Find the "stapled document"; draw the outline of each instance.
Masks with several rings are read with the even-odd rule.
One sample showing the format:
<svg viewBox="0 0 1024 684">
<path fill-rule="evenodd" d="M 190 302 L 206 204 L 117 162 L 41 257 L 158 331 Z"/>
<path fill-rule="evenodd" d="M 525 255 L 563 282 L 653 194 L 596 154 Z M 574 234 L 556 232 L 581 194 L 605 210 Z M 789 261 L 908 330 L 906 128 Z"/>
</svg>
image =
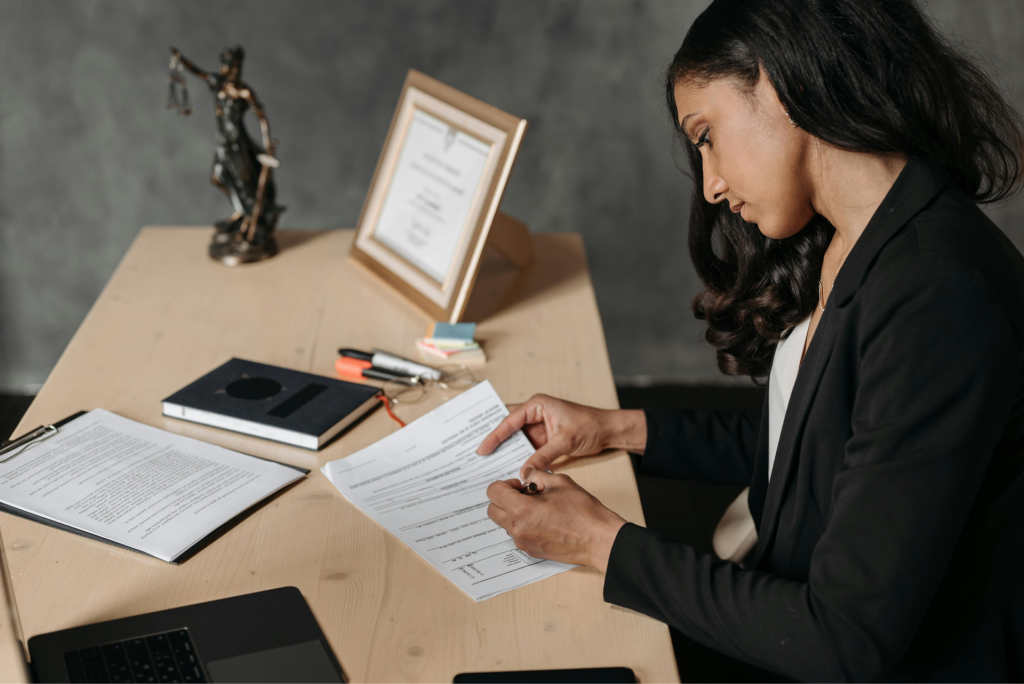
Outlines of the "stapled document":
<svg viewBox="0 0 1024 684">
<path fill-rule="evenodd" d="M 289 484 L 305 476 L 306 471 L 246 455 L 152 427 L 97 408 L 47 433 L 45 439 L 31 442 L 0 464 L 0 509 L 173 562 L 233 518 Z"/>
</svg>

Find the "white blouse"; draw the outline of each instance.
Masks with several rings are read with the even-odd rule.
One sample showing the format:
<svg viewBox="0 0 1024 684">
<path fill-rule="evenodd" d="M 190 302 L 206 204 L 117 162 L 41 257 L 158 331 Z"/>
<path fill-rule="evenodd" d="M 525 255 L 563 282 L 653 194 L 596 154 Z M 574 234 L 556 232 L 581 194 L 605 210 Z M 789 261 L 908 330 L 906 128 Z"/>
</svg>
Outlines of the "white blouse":
<svg viewBox="0 0 1024 684">
<path fill-rule="evenodd" d="M 785 415 L 799 369 L 811 317 L 809 316 L 795 327 L 787 338 L 778 343 L 770 373 L 768 391 L 769 413 L 768 418 L 769 480 L 772 472 Z"/>
</svg>

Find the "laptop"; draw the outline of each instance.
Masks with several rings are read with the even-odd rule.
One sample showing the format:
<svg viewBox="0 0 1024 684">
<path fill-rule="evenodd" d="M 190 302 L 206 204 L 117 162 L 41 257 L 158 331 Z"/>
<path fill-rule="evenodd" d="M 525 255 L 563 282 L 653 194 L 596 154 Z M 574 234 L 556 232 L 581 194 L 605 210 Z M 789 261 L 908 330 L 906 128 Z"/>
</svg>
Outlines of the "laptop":
<svg viewBox="0 0 1024 684">
<path fill-rule="evenodd" d="M 36 635 L 27 641 L 31 664 L 26 663 L 21 645 L 24 641 L 1 537 L 0 540 L 0 574 L 3 586 L 2 607 L 9 617 L 0 624 L 0 657 L 6 662 L 0 670 L 0 678 L 12 681 L 65 682 L 344 682 L 348 681 L 310 609 L 297 588 L 286 587 Z M 17 663 L 10 663 L 9 654 L 16 654 Z"/>
</svg>

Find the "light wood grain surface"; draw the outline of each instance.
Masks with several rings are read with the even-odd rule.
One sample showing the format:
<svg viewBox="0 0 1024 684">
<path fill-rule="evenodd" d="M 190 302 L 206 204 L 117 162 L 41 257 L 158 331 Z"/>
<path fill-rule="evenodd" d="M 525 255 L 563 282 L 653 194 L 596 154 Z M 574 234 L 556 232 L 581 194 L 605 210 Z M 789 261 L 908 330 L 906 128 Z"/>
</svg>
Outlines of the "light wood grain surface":
<svg viewBox="0 0 1024 684">
<path fill-rule="evenodd" d="M 309 468 L 311 476 L 261 507 L 180 567 L 0 513 L 0 523 L 26 637 L 90 623 L 282 586 L 299 587 L 352 681 L 448 681 L 462 671 L 611 666 L 630 666 L 642 682 L 679 681 L 667 626 L 637 613 L 604 603 L 602 573 L 581 567 L 477 604 L 339 494 L 317 469 L 375 442 L 398 427 L 379 410 L 318 453 L 162 417 L 160 400 L 233 356 L 331 376 L 338 347 L 381 348 L 416 359 L 414 340 L 426 333 L 429 318 L 348 257 L 353 231 L 280 231 L 281 255 L 265 262 L 229 270 L 205 256 L 211 230 L 195 228 L 146 228 L 140 233 L 14 434 L 98 406 L 138 421 L 243 452 Z M 602 329 L 579 235 L 534 235 L 537 263 L 521 273 L 496 256 L 486 259 L 469 310 L 490 361 L 476 375 L 490 380 L 506 403 L 520 402 L 538 391 L 601 407 L 618 406 Z M 565 465 L 563 470 L 628 521 L 644 523 L 629 457 L 620 452 Z M 419 405 L 402 407 L 401 417 L 412 420 L 445 399 L 439 391 Z"/>
</svg>

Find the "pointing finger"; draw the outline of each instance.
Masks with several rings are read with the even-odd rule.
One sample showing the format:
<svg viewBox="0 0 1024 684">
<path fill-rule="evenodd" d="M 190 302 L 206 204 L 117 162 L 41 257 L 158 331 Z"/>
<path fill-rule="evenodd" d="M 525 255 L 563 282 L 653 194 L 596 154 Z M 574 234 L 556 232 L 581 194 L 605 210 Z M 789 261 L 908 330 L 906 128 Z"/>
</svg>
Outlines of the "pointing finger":
<svg viewBox="0 0 1024 684">
<path fill-rule="evenodd" d="M 527 406 L 524 404 L 519 406 L 503 419 L 495 429 L 489 434 L 485 438 L 478 448 L 476 453 L 479 455 L 487 455 L 491 453 L 503 442 L 520 429 L 526 424 L 527 416 Z"/>
</svg>

